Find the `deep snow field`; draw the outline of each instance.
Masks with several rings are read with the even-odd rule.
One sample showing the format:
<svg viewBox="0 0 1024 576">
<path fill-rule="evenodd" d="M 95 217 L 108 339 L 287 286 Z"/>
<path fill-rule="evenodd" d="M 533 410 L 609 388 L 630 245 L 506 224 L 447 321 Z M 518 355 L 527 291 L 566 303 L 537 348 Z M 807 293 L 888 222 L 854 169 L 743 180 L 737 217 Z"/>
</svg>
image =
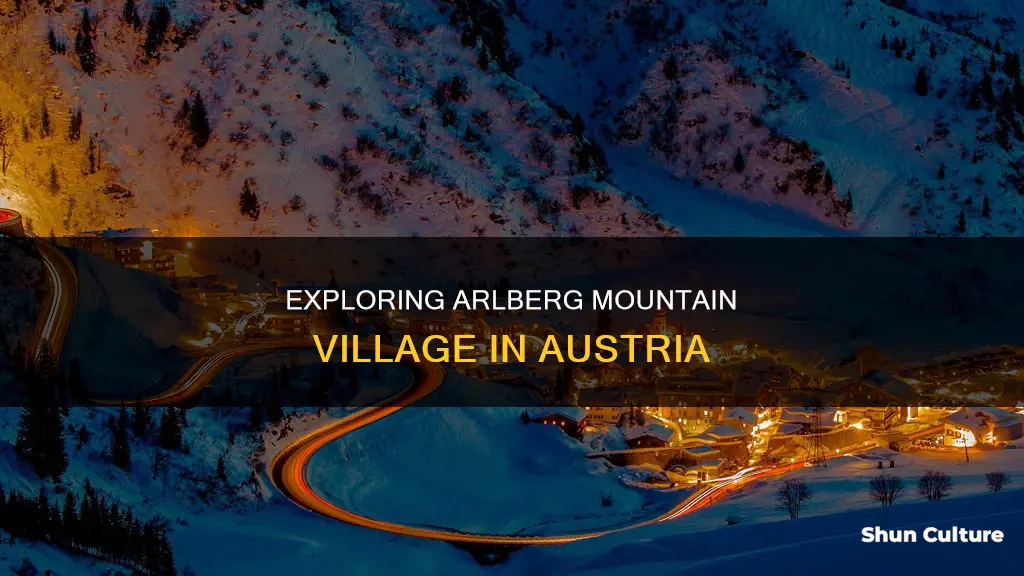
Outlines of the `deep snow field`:
<svg viewBox="0 0 1024 576">
<path fill-rule="evenodd" d="M 612 468 L 604 461 L 584 458 L 587 448 L 552 426 L 520 423 L 518 408 L 411 408 L 340 439 L 316 455 L 310 464 L 309 479 L 321 495 L 331 501 L 372 518 L 422 526 L 438 526 L 461 531 L 512 534 L 563 534 L 610 528 L 649 518 L 682 500 L 683 495 L 630 488 L 619 479 L 623 469 Z M 605 507 L 602 498 L 611 500 Z"/>
</svg>

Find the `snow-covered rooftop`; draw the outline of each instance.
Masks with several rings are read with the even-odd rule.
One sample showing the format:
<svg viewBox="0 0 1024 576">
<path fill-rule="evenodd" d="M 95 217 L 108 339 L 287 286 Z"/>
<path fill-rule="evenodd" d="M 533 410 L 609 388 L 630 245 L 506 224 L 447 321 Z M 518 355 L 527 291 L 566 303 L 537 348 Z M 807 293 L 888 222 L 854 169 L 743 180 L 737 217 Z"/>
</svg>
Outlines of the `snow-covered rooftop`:
<svg viewBox="0 0 1024 576">
<path fill-rule="evenodd" d="M 684 450 L 692 455 L 704 455 L 708 454 L 717 453 L 718 451 L 717 449 L 711 446 L 707 445 L 698 445 L 696 446 L 686 447 Z"/>
<path fill-rule="evenodd" d="M 665 442 L 670 441 L 675 431 L 664 425 L 656 422 L 652 422 L 642 426 L 636 426 L 624 428 L 623 433 L 626 439 L 630 441 L 646 436 L 654 437 Z"/>
<path fill-rule="evenodd" d="M 801 431 L 804 427 L 800 424 L 794 423 L 783 423 L 778 426 L 776 430 L 776 434 L 781 435 L 785 435 L 794 434 Z"/>
<path fill-rule="evenodd" d="M 964 408 L 942 418 L 942 421 L 959 427 L 974 430 L 980 430 L 990 423 L 994 426 L 998 426 L 1015 424 L 1021 420 L 1020 416 L 1008 411 L 992 407 L 981 407 L 979 408 Z"/>
<path fill-rule="evenodd" d="M 745 432 L 736 428 L 724 424 L 720 424 L 708 429 L 703 434 L 713 439 L 718 440 L 731 439 L 740 438 L 746 436 Z"/>
<path fill-rule="evenodd" d="M 757 415 L 747 408 L 739 407 L 733 407 L 726 411 L 723 419 L 731 419 L 738 420 L 747 425 L 753 425 L 757 423 L 758 419 Z"/>
</svg>

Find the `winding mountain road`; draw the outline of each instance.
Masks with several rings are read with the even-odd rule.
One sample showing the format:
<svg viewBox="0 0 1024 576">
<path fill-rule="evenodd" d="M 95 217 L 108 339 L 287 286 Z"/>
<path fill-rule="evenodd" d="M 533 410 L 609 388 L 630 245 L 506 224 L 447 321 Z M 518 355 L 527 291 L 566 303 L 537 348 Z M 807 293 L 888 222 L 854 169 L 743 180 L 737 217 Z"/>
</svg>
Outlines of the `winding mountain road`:
<svg viewBox="0 0 1024 576">
<path fill-rule="evenodd" d="M 46 274 L 48 293 L 44 303 L 42 312 L 33 335 L 34 342 L 30 348 L 38 355 L 46 344 L 51 354 L 59 357 L 76 306 L 78 294 L 78 279 L 74 266 L 60 250 L 57 246 L 46 240 L 37 239 L 36 244 L 38 248 Z"/>
<path fill-rule="evenodd" d="M 384 532 L 453 543 L 503 546 L 554 545 L 593 538 L 676 519 L 705 507 L 753 481 L 785 473 L 802 467 L 802 462 L 772 467 L 752 467 L 700 487 L 673 508 L 651 519 L 611 529 L 560 535 L 510 535 L 467 533 L 448 529 L 411 526 L 374 519 L 342 508 L 319 496 L 306 479 L 306 469 L 313 455 L 332 441 L 379 421 L 415 403 L 435 391 L 444 380 L 444 368 L 439 364 L 427 361 L 416 362 L 406 359 L 401 362 L 413 373 L 412 382 L 408 387 L 376 406 L 368 407 L 295 438 L 275 455 L 268 465 L 268 474 L 275 487 L 296 505 L 335 520 Z M 46 304 L 37 322 L 34 349 L 38 351 L 48 341 L 51 353 L 59 356 L 76 304 L 78 292 L 77 276 L 73 265 L 58 248 L 43 240 L 38 240 L 50 290 Z M 290 349 L 309 349 L 310 343 L 285 340 L 241 345 L 205 356 L 197 360 L 168 391 L 146 399 L 145 403 L 155 405 L 184 403 L 199 393 L 232 361 L 243 356 Z M 391 347 L 381 350 L 385 354 L 394 355 L 398 350 Z M 118 402 L 100 401 L 105 405 Z"/>
</svg>

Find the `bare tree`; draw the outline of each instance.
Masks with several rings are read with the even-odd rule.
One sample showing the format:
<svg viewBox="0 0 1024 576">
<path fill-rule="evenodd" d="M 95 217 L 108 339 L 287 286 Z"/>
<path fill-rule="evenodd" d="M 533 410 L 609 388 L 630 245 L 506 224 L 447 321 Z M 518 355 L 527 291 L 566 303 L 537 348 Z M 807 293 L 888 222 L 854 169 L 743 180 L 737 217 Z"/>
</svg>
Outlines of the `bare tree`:
<svg viewBox="0 0 1024 576">
<path fill-rule="evenodd" d="M 895 501 L 901 497 L 904 491 L 904 483 L 900 477 L 883 474 L 878 474 L 869 481 L 869 494 L 872 500 L 878 502 L 884 507 L 892 505 Z"/>
<path fill-rule="evenodd" d="M 13 131 L 14 120 L 11 114 L 4 115 L 0 110 L 0 173 L 5 174 L 10 164 L 11 159 L 13 155 L 14 138 Z"/>
<path fill-rule="evenodd" d="M 952 478 L 947 474 L 938 470 L 933 470 L 928 472 L 918 480 L 918 493 L 930 501 L 937 501 L 949 495 L 953 485 Z"/>
<path fill-rule="evenodd" d="M 811 499 L 812 492 L 805 480 L 791 479 L 786 479 L 776 493 L 776 500 L 777 504 L 788 512 L 790 519 L 794 519 L 798 518 L 802 505 Z"/>
<path fill-rule="evenodd" d="M 1004 487 L 1011 482 L 1010 476 L 1003 472 L 999 471 L 986 473 L 986 481 L 988 489 L 992 492 L 1001 492 Z"/>
</svg>

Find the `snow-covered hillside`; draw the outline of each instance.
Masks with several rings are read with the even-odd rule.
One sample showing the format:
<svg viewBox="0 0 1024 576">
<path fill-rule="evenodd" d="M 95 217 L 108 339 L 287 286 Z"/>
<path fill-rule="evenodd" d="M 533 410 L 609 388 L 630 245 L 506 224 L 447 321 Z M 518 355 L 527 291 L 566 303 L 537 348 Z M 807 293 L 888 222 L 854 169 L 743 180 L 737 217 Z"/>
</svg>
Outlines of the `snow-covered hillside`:
<svg viewBox="0 0 1024 576">
<path fill-rule="evenodd" d="M 519 410 L 512 408 L 415 408 L 404 411 L 373 427 L 344 438 L 315 456 L 309 471 L 310 481 L 326 499 L 371 517 L 413 525 L 434 525 L 462 531 L 493 533 L 561 534 L 620 526 L 650 518 L 674 504 L 680 496 L 629 488 L 618 478 L 621 471 L 611 468 L 605 461 L 585 459 L 586 447 L 552 426 L 524 425 L 519 419 Z M 459 493 L 458 506 L 445 495 Z"/>
<path fill-rule="evenodd" d="M 501 72 L 503 55 L 462 46 L 457 22 L 475 17 L 454 8 L 425 3 L 390 4 L 355 2 L 331 9 L 269 1 L 262 9 L 197 2 L 175 2 L 160 41 L 152 40 L 154 23 L 134 27 L 121 2 L 112 1 L 65 9 L 34 10 L 9 27 L 24 43 L 35 44 L 57 89 L 55 95 L 32 95 L 23 117 L 37 117 L 41 108 L 82 110 L 81 130 L 95 145 L 116 186 L 93 189 L 78 180 L 51 192 L 70 213 L 70 231 L 105 223 L 156 226 L 170 233 L 293 235 L 397 235 L 440 232 L 456 235 L 526 235 L 577 232 L 599 235 L 660 234 L 663 226 L 606 180 L 601 156 L 565 110 Z M 85 11 L 94 37 L 95 69 L 86 74 L 71 41 L 86 24 Z M 28 187 L 25 161 L 13 163 L 10 188 Z M 54 114 L 48 121 L 54 138 L 62 138 L 72 122 Z M 157 18 L 159 6 L 141 3 L 130 10 L 141 19 Z M 106 210 L 104 215 L 75 218 L 81 204 Z M 47 54 L 46 39 L 51 29 L 59 47 Z M 70 178 L 57 161 L 57 181 Z"/>
<path fill-rule="evenodd" d="M 11 202 L 31 213 L 37 228 L 73 231 L 108 225 L 148 225 L 172 233 L 299 235 L 449 234 L 520 235 L 579 233 L 595 235 L 659 234 L 673 229 L 672 213 L 700 212 L 699 204 L 724 194 L 865 234 L 1018 234 L 1024 89 L 1020 87 L 1020 36 L 1011 6 L 993 1 L 977 7 L 936 0 L 884 3 L 880 0 L 743 0 L 694 2 L 622 0 L 380 2 L 376 0 L 226 3 L 96 0 L 81 6 L 55 2 L 27 5 L 5 19 L 2 49 L 10 68 L 0 85 L 13 159 L 0 182 Z M 636 179 L 617 159 L 638 149 L 651 160 L 639 169 L 667 176 L 663 181 Z M 667 196 L 678 205 L 655 203 L 669 221 L 662 223 L 646 202 Z"/>
<path fill-rule="evenodd" d="M 852 208 L 848 223 L 855 232 L 876 235 L 934 234 L 1017 235 L 1020 210 L 1020 115 L 1024 112 L 1019 63 L 1020 38 L 1014 8 L 1006 2 L 967 3 L 938 0 L 916 2 L 775 0 L 670 2 L 575 0 L 548 2 L 517 1 L 517 11 L 533 29 L 550 29 L 555 49 L 523 66 L 542 92 L 561 95 L 603 127 L 607 141 L 645 147 L 668 171 L 682 177 L 690 187 L 699 185 L 790 208 L 843 225 L 844 208 Z M 733 169 L 738 147 L 745 169 Z M 571 73 L 574 93 L 560 87 Z M 806 187 L 807 164 L 818 164 Z M 572 68 L 559 76 L 554 60 Z M 799 143 L 799 154 L 779 154 L 779 144 L 788 153 Z M 827 172 L 835 198 L 824 189 Z M 692 194 L 679 195 L 691 206 Z"/>
</svg>

